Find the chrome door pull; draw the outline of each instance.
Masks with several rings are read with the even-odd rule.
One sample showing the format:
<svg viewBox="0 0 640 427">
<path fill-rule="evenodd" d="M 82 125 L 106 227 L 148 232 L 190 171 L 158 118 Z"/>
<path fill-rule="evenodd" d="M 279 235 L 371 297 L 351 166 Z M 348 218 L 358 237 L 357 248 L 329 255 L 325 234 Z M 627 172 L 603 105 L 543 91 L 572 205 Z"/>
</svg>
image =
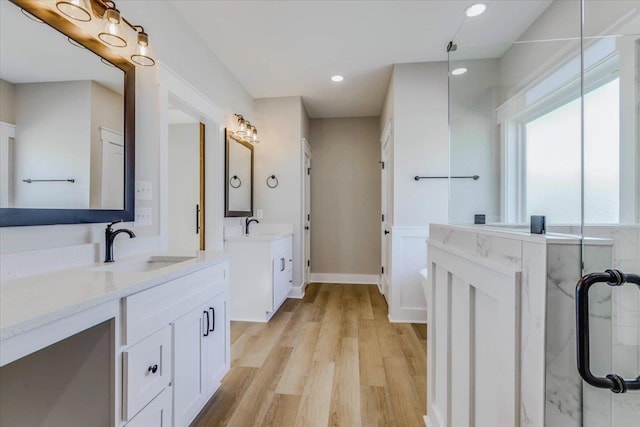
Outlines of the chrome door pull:
<svg viewBox="0 0 640 427">
<path fill-rule="evenodd" d="M 589 304 L 588 293 L 591 286 L 597 283 L 605 283 L 612 287 L 621 286 L 627 283 L 634 283 L 640 287 L 640 276 L 633 274 L 625 274 L 618 270 L 607 270 L 603 273 L 594 273 L 583 276 L 578 282 L 576 286 L 576 317 L 577 359 L 578 371 L 586 383 L 598 388 L 605 388 L 610 390 L 614 393 L 624 393 L 629 390 L 640 390 L 640 376 L 635 379 L 624 379 L 620 376 L 616 374 L 610 374 L 603 378 L 594 376 L 590 369 L 589 311 Z"/>
</svg>

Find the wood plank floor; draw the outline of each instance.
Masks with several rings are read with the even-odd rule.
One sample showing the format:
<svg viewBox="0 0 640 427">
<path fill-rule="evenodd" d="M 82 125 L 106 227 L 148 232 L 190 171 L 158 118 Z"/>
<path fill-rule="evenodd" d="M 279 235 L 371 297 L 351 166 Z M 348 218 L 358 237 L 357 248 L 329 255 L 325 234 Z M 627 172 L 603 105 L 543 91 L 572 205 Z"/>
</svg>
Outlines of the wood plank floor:
<svg viewBox="0 0 640 427">
<path fill-rule="evenodd" d="M 303 300 L 288 299 L 269 323 L 231 322 L 231 368 L 220 388 L 191 426 L 235 426 L 240 427 L 263 426 L 310 426 L 327 427 L 390 426 L 405 427 L 424 426 L 423 416 L 426 412 L 426 325 L 388 323 L 386 302 L 375 285 L 309 284 Z"/>
</svg>

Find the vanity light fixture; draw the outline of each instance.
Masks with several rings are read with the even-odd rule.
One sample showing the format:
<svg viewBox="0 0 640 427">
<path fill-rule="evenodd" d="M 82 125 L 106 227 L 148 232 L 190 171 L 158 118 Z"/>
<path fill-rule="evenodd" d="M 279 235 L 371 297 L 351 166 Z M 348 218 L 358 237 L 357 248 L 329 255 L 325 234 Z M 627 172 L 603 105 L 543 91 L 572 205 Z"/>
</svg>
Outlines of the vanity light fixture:
<svg viewBox="0 0 640 427">
<path fill-rule="evenodd" d="M 79 21 L 87 22 L 92 19 L 91 7 L 90 0 L 66 0 L 62 1 L 57 1 L 56 7 L 60 12 L 66 16 Z"/>
<path fill-rule="evenodd" d="M 149 45 L 148 34 L 144 30 L 143 26 L 132 26 L 137 32 L 137 48 L 135 53 L 131 56 L 131 60 L 135 63 L 142 66 L 152 66 L 156 63 L 152 58 L 149 53 Z"/>
<path fill-rule="evenodd" d="M 467 17 L 475 17 L 480 15 L 486 11 L 487 6 L 484 4 L 480 3 L 476 3 L 468 7 L 465 11 Z"/>
<path fill-rule="evenodd" d="M 331 77 L 331 80 L 334 82 L 342 82 L 344 79 L 345 78 L 341 75 L 335 75 Z"/>
<path fill-rule="evenodd" d="M 238 127 L 235 133 L 237 135 L 243 137 L 247 135 L 247 130 L 246 132 L 247 127 L 247 123 L 242 115 L 236 114 L 235 115 L 238 119 Z"/>
<path fill-rule="evenodd" d="M 455 76 L 463 75 L 464 74 L 468 71 L 467 68 L 461 67 L 462 68 L 457 68 L 451 71 L 451 74 Z"/>
<path fill-rule="evenodd" d="M 259 144 L 257 128 L 254 126 L 240 114 L 234 114 L 237 118 L 238 124 L 238 128 L 233 134 L 241 140 L 253 144 Z"/>
<path fill-rule="evenodd" d="M 102 18 L 102 29 L 98 36 L 106 44 L 116 47 L 126 47 L 127 43 L 122 33 L 122 18 L 120 12 L 116 7 L 114 2 L 108 1 L 104 3 L 108 5 Z"/>
</svg>

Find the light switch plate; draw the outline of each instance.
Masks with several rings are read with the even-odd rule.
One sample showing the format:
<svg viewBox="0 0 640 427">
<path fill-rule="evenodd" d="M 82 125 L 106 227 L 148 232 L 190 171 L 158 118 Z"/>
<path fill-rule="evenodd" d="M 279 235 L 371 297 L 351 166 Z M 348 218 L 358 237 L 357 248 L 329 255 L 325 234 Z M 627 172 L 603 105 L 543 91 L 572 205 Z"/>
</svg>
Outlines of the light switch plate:
<svg viewBox="0 0 640 427">
<path fill-rule="evenodd" d="M 135 200 L 152 200 L 152 181 L 140 181 L 136 180 L 135 183 Z"/>
<path fill-rule="evenodd" d="M 256 218 L 259 219 L 263 219 L 263 209 L 257 209 L 256 212 Z"/>
<path fill-rule="evenodd" d="M 152 213 L 152 208 L 137 208 L 136 206 L 135 211 L 134 226 L 137 227 L 151 226 L 153 222 Z"/>
</svg>

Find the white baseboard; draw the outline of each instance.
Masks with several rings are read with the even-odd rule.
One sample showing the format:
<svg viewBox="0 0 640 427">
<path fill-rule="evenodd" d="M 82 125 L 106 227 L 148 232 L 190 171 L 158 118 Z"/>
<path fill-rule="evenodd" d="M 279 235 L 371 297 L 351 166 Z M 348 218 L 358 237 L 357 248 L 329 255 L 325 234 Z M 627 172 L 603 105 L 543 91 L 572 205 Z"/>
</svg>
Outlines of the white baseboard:
<svg viewBox="0 0 640 427">
<path fill-rule="evenodd" d="M 310 278 L 311 282 L 318 283 L 334 283 L 357 284 L 367 284 L 378 285 L 379 281 L 379 276 L 374 274 L 346 274 L 324 273 L 311 273 Z"/>
<path fill-rule="evenodd" d="M 293 286 L 289 293 L 288 298 L 299 299 L 305 298 L 304 297 L 306 290 L 306 286 L 309 284 L 304 284 L 300 286 Z"/>
<path fill-rule="evenodd" d="M 426 427 L 429 427 L 429 420 L 428 416 L 425 415 L 423 418 L 424 422 Z"/>
<path fill-rule="evenodd" d="M 427 310 L 418 308 L 414 309 L 401 308 L 399 309 L 394 309 L 390 306 L 388 317 L 389 322 L 394 323 L 410 323 L 427 324 Z"/>
</svg>

